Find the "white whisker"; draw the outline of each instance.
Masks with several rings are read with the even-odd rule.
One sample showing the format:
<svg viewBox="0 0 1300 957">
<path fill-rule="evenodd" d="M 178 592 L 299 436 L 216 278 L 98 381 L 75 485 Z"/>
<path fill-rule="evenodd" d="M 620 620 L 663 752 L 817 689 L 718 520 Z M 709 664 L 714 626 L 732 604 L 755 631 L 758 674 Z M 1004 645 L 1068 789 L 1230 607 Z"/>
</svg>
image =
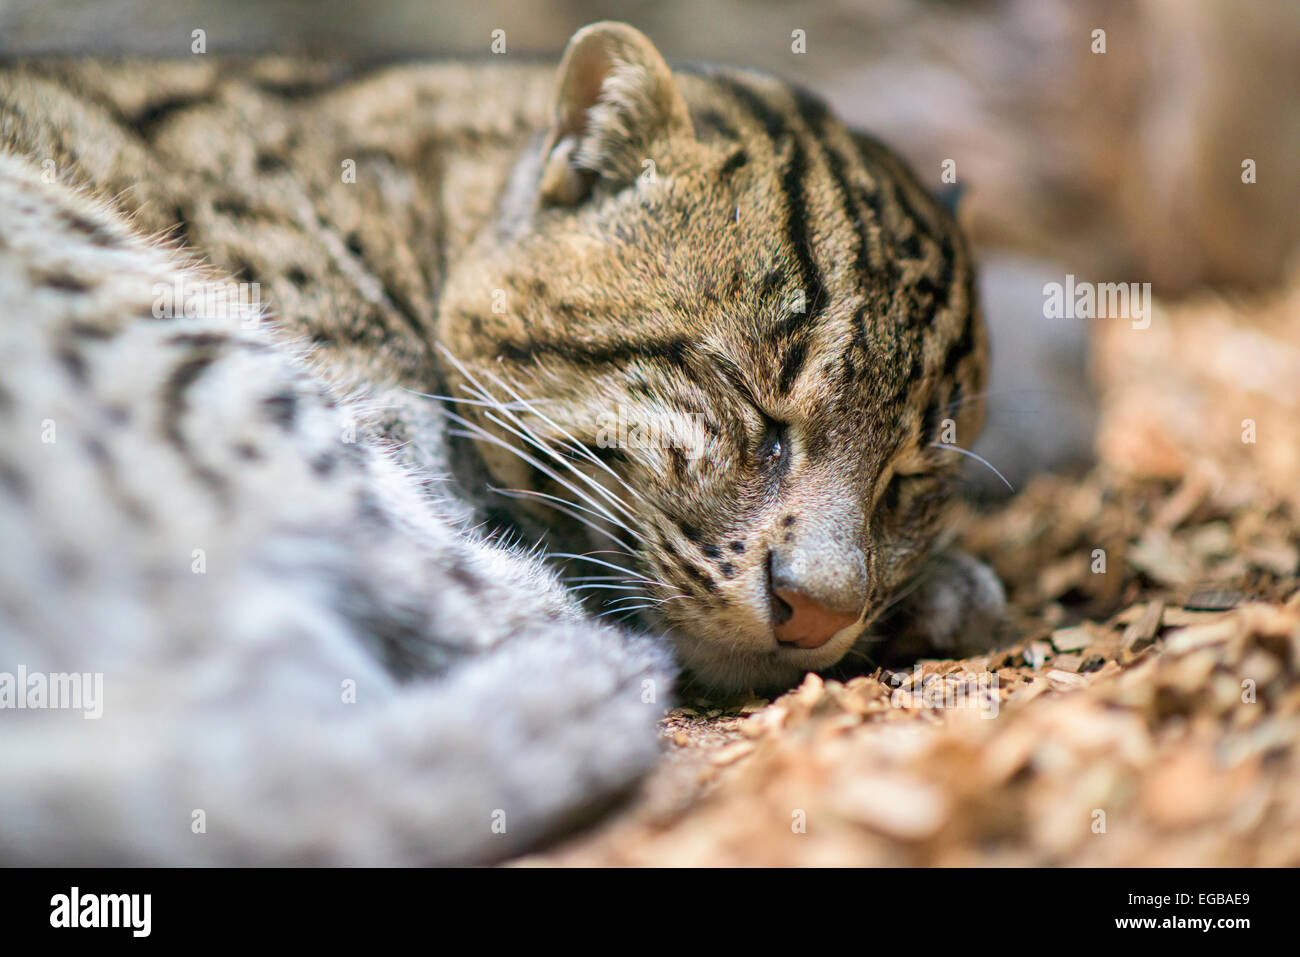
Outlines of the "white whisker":
<svg viewBox="0 0 1300 957">
<path fill-rule="evenodd" d="M 607 611 L 603 612 L 602 616 L 614 613 L 627 613 L 655 607 L 654 603 L 641 604 L 621 607 L 610 607 Z"/>
<path fill-rule="evenodd" d="M 605 497 L 631 519 L 635 520 L 636 516 L 619 498 L 576 468 L 543 442 L 539 436 L 484 387 L 464 365 L 444 346 L 439 346 L 443 353 L 475 388 L 471 391 L 486 402 L 492 403 L 520 427 L 528 432 L 527 436 L 489 415 L 489 419 L 546 452 Z M 520 394 L 493 374 L 489 373 L 496 382 L 519 400 L 528 403 Z M 565 434 L 563 429 L 530 405 L 529 410 Z M 608 471 L 610 470 L 583 446 L 583 451 L 598 465 Z M 627 488 L 625 483 L 610 471 L 612 476 Z"/>
<path fill-rule="evenodd" d="M 455 413 L 445 412 L 447 416 L 472 431 L 468 434 L 455 432 L 469 438 L 481 438 L 514 454 L 598 510 L 602 517 L 617 525 L 621 524 L 620 520 L 597 502 L 565 480 L 561 478 L 535 458 L 523 451 Z"/>
<path fill-rule="evenodd" d="M 935 442 L 930 442 L 930 446 L 957 452 L 978 461 L 987 467 L 991 471 L 1006 485 L 1008 489 L 1014 492 L 1015 490 L 1011 483 L 993 465 L 980 455 L 955 445 Z"/>
<path fill-rule="evenodd" d="M 539 437 L 522 432 L 488 412 L 485 418 L 522 439 L 540 451 L 545 453 L 591 487 L 595 492 L 605 498 L 609 503 L 622 512 L 630 519 L 636 521 L 636 515 L 614 494 L 573 465 Z M 596 504 L 587 494 L 578 492 L 573 486 L 556 478 L 556 480 L 587 501 Z"/>
<path fill-rule="evenodd" d="M 533 498 L 541 499 L 543 504 L 557 511 L 570 517 L 624 548 L 631 547 L 612 533 L 579 514 L 571 508 L 559 503 L 566 501 L 553 496 L 549 496 L 542 493 L 530 493 L 525 491 L 505 490 L 488 487 L 490 491 L 508 498 L 522 499 Z M 566 503 L 578 507 L 572 503 Z"/>
<path fill-rule="evenodd" d="M 659 587 L 666 587 L 664 583 L 641 577 L 635 572 L 625 567 L 586 555 L 571 553 L 551 552 L 548 557 L 581 560 L 604 566 L 613 570 L 623 572 L 630 576 L 634 580 L 644 581 Z"/>
<path fill-rule="evenodd" d="M 570 440 L 572 449 L 585 457 L 612 477 L 625 489 L 635 497 L 644 500 L 642 496 L 611 469 L 583 443 L 561 426 L 543 413 L 529 406 L 529 410 L 535 414 L 554 429 L 558 431 Z M 519 393 L 508 384 L 492 373 L 486 373 L 505 390 L 521 402 L 528 403 Z"/>
<path fill-rule="evenodd" d="M 639 538 L 635 531 L 617 519 L 610 519 L 603 514 L 587 507 L 551 494 L 527 489 L 499 489 L 488 485 L 489 490 L 505 495 L 516 497 L 533 497 L 551 500 L 582 511 L 615 525 L 625 530 L 630 534 Z M 624 548 L 631 548 L 624 543 Z"/>
<path fill-rule="evenodd" d="M 450 403 L 495 408 L 504 408 L 517 405 L 514 403 L 507 403 L 503 404 L 499 402 L 470 399 L 462 397 L 455 397 L 421 392 L 403 387 L 404 391 L 420 397 Z M 519 409 L 527 411 L 529 407 L 525 405 L 518 405 Z M 548 400 L 536 400 L 540 401 L 550 401 Z"/>
</svg>

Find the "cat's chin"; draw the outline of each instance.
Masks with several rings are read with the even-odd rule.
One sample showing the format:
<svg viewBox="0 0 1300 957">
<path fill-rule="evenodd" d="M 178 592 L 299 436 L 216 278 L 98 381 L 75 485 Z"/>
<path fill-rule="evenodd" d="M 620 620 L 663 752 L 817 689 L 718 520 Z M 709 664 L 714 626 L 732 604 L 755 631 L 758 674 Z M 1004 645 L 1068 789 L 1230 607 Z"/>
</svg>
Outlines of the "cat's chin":
<svg viewBox="0 0 1300 957">
<path fill-rule="evenodd" d="M 805 649 L 776 642 L 774 637 L 767 648 L 738 650 L 735 640 L 704 638 L 684 632 L 673 632 L 669 635 L 680 661 L 700 685 L 711 691 L 728 694 L 748 691 L 778 693 L 797 686 L 809 672 L 819 672 L 837 665 L 862 637 L 866 630 L 864 625 L 856 623 L 841 630 L 819 648 Z"/>
</svg>

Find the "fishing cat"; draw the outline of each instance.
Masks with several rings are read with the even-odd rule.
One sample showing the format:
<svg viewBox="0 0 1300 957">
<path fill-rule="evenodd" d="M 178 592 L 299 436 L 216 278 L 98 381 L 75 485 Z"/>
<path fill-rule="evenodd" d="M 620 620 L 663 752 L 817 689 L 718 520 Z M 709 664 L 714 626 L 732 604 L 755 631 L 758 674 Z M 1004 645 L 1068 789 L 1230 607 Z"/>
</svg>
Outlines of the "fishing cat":
<svg viewBox="0 0 1300 957">
<path fill-rule="evenodd" d="M 971 258 L 951 218 L 887 148 L 842 126 L 813 95 L 755 72 L 670 68 L 642 33 L 606 22 L 576 33 L 559 67 L 415 65 L 368 68 L 271 60 L 141 64 L 67 60 L 15 61 L 0 68 L 0 714 L 0 859 L 13 862 L 198 862 L 450 863 L 499 859 L 581 819 L 635 782 L 657 755 L 655 732 L 680 662 L 700 685 L 727 691 L 780 688 L 907 632 L 942 647 L 989 630 L 1001 614 L 1001 589 L 983 565 L 945 549 L 943 518 L 962 455 L 979 430 L 987 343 L 974 301 Z M 91 696 L 103 681 L 98 715 L 53 705 Z"/>
</svg>

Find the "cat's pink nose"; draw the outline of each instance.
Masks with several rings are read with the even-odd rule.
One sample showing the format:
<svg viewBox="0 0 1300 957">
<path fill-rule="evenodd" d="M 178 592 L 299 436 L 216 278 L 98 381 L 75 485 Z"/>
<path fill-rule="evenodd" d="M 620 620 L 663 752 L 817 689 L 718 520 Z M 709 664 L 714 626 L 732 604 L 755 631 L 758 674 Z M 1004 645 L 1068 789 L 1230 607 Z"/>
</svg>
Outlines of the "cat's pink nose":
<svg viewBox="0 0 1300 957">
<path fill-rule="evenodd" d="M 777 607 L 775 634 L 779 642 L 803 649 L 813 649 L 821 647 L 837 632 L 855 623 L 858 619 L 858 615 L 830 609 L 799 591 L 791 589 L 775 589 L 774 594 L 779 603 Z"/>
</svg>

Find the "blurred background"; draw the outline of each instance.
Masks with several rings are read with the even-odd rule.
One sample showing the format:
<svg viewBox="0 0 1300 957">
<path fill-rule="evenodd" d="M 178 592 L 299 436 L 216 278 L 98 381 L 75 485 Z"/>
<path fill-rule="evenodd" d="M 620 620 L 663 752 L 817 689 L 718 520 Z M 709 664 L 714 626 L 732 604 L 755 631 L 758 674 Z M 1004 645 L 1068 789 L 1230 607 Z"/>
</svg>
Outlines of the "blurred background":
<svg viewBox="0 0 1300 957">
<path fill-rule="evenodd" d="M 644 30 L 671 61 L 705 60 L 757 68 L 803 82 L 826 97 L 848 122 L 879 135 L 911 160 L 924 181 L 939 189 L 942 164 L 950 160 L 962 190 L 961 215 L 983 263 L 983 293 L 993 334 L 997 391 L 983 449 L 1017 483 L 1031 472 L 1086 456 L 1094 423 L 1085 382 L 1085 325 L 1042 321 L 1042 285 L 1070 274 L 1097 282 L 1150 282 L 1156 298 L 1167 304 L 1207 289 L 1235 297 L 1283 286 L 1300 266 L 1300 2 L 1282 0 L 840 0 L 794 5 L 761 0 L 643 0 L 602 4 L 586 0 L 346 3 L 341 0 L 169 0 L 0 0 L 0 55 L 82 53 L 188 57 L 193 29 L 204 29 L 209 55 L 291 54 L 354 60 L 489 56 L 494 31 L 504 31 L 507 58 L 556 55 L 576 28 L 598 19 L 622 19 Z M 1242 182 L 1245 161 L 1253 161 L 1255 183 Z"/>
<path fill-rule="evenodd" d="M 0 0 L 0 55 L 58 52 L 126 53 L 159 57 L 187 57 L 192 29 L 203 28 L 212 54 L 291 53 L 361 59 L 489 55 L 492 31 L 505 30 L 508 56 L 556 54 L 578 26 L 602 18 L 623 19 L 646 31 L 670 60 L 709 60 L 763 69 L 805 82 L 826 96 L 845 119 L 886 137 L 937 184 L 941 161 L 952 158 L 966 193 L 968 223 L 978 239 L 1068 258 L 1079 270 L 1111 273 L 1114 280 L 1150 281 L 1167 297 L 1204 283 L 1254 289 L 1283 279 L 1300 235 L 1300 2 L 1285 0 L 840 0 L 796 5 L 759 0 L 644 0 L 604 4 L 583 0 L 443 2 L 400 0 L 351 3 L 340 0 Z M 1240 175 L 1243 158 L 1256 160 L 1257 184 L 1245 190 Z M 1092 53 L 1095 29 L 1105 30 L 1106 53 Z M 795 30 L 804 30 L 805 53 L 792 51 Z"/>
</svg>

